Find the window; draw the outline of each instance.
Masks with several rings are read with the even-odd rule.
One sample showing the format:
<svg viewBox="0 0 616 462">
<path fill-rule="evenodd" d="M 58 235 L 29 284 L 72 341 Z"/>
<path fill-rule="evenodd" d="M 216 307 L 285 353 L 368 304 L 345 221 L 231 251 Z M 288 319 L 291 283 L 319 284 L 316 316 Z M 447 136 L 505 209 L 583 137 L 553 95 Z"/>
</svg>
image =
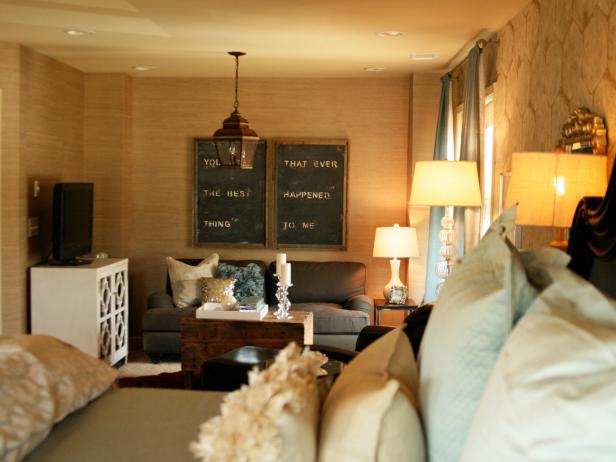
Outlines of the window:
<svg viewBox="0 0 616 462">
<path fill-rule="evenodd" d="M 485 97 L 484 120 L 484 146 L 482 160 L 482 166 L 481 185 L 483 201 L 481 217 L 481 236 L 485 233 L 491 224 L 492 218 L 491 212 L 492 210 L 493 174 L 494 152 L 494 94 L 491 88 Z"/>
<path fill-rule="evenodd" d="M 450 158 L 448 155 L 448 160 L 459 160 L 460 158 L 462 136 L 462 132 L 463 118 L 464 112 L 463 105 L 459 105 L 456 109 L 455 120 L 455 151 L 454 157 Z"/>
<path fill-rule="evenodd" d="M 481 212 L 480 231 L 481 235 L 485 234 L 492 221 L 492 203 L 493 181 L 494 145 L 494 93 L 491 87 L 486 90 L 484 113 L 484 145 L 481 157 L 480 175 L 482 199 L 483 203 Z M 448 160 L 458 160 L 460 156 L 463 118 L 464 114 L 464 109 L 463 105 L 459 105 L 455 111 L 455 121 L 453 139 L 454 149 L 452 153 L 448 148 Z"/>
</svg>

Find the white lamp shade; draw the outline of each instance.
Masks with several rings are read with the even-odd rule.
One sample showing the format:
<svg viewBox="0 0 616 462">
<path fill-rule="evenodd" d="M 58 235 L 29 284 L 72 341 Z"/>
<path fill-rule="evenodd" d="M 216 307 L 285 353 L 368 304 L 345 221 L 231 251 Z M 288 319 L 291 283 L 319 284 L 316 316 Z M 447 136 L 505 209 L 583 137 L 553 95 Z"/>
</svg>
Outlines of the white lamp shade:
<svg viewBox="0 0 616 462">
<path fill-rule="evenodd" d="M 410 205 L 441 206 L 456 206 L 477 207 L 481 206 L 481 196 L 480 192 L 477 165 L 475 161 L 420 161 L 416 162 L 412 182 L 412 188 L 410 200 Z"/>
<path fill-rule="evenodd" d="M 397 224 L 392 227 L 379 227 L 376 229 L 373 253 L 373 257 L 403 258 L 418 257 L 418 247 L 416 229 L 412 227 L 401 227 Z"/>
<path fill-rule="evenodd" d="M 598 155 L 543 152 L 524 152 L 522 153 L 513 153 L 511 178 L 506 197 L 505 206 L 509 207 L 517 204 L 516 223 L 522 225 L 570 227 L 579 200 L 585 196 L 604 196 L 607 186 L 607 157 Z"/>
</svg>

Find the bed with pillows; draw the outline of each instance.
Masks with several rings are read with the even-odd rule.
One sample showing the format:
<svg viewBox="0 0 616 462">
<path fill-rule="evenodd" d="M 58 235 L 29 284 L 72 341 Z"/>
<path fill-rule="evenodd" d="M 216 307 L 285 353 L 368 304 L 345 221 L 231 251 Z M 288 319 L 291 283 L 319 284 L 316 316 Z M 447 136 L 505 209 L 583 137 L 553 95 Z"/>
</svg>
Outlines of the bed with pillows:
<svg viewBox="0 0 616 462">
<path fill-rule="evenodd" d="M 231 393 L 113 388 L 114 370 L 54 339 L 22 336 L 0 340 L 0 452 L 2 461 L 202 460 L 211 462 L 232 460 L 335 461 L 420 461 L 441 462 L 516 461 L 612 461 L 616 459 L 616 308 L 614 300 L 571 269 L 568 255 L 553 248 L 521 253 L 505 237 L 514 220 L 512 210 L 497 220 L 475 249 L 466 256 L 446 282 L 431 315 L 416 358 L 403 328 L 396 328 L 370 345 L 352 360 L 330 388 L 319 377 L 323 356 L 291 345 L 282 351 L 271 368 L 250 374 L 249 385 Z M 594 246 L 600 248 L 609 233 L 613 250 L 616 234 L 611 223 Z M 574 225 L 573 245 L 579 245 L 580 228 Z M 614 284 L 614 273 L 597 279 Z M 579 219 L 595 216 L 590 208 Z M 605 263 L 615 257 L 604 251 Z M 584 230 L 589 240 L 593 230 Z M 79 360 L 65 359 L 74 354 Z M 95 379 L 91 384 L 83 376 Z"/>
</svg>

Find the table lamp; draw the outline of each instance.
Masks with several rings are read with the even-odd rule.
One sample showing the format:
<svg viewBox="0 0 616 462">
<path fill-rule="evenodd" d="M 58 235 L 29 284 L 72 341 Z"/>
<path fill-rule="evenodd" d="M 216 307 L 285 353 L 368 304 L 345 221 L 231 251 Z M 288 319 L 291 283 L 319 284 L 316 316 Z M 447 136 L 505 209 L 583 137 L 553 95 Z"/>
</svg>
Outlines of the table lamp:
<svg viewBox="0 0 616 462">
<path fill-rule="evenodd" d="M 399 275 L 400 262 L 399 258 L 407 258 L 419 256 L 416 229 L 412 227 L 400 227 L 397 223 L 392 227 L 378 227 L 376 230 L 373 251 L 373 257 L 381 257 L 390 258 L 391 278 L 384 288 L 383 293 L 386 300 L 390 300 L 391 288 L 395 286 L 407 287 L 401 281 Z"/>
<path fill-rule="evenodd" d="M 607 186 L 607 157 L 602 155 L 543 152 L 520 152 L 512 154 L 512 166 L 511 177 L 505 200 L 505 208 L 517 204 L 516 224 L 530 226 L 559 227 L 559 238 L 549 245 L 566 250 L 567 242 L 564 238 L 564 229 L 570 227 L 579 201 L 585 196 L 604 196 Z"/>
<path fill-rule="evenodd" d="M 455 161 L 440 160 L 436 161 L 419 161 L 415 163 L 410 201 L 411 206 L 442 206 L 447 208 L 441 222 L 442 229 L 439 233 L 439 239 L 442 244 L 439 253 L 441 258 L 436 267 L 436 273 L 442 280 L 446 279 L 453 269 L 457 253 L 457 249 L 454 243 L 455 234 L 453 229 L 454 223 L 452 207 L 481 207 L 481 199 L 476 161 Z M 437 294 L 440 289 L 442 282 L 437 287 Z"/>
</svg>

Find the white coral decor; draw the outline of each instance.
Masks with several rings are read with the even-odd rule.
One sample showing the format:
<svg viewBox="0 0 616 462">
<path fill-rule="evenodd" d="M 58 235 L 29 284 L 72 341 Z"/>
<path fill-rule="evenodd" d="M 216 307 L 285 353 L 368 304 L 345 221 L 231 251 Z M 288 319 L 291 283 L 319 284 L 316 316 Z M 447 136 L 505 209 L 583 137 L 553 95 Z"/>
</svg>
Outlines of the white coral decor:
<svg viewBox="0 0 616 462">
<path fill-rule="evenodd" d="M 316 379 L 327 357 L 320 352 L 310 351 L 307 347 L 302 351 L 295 343 L 291 343 L 277 355 L 274 363 L 267 369 L 260 371 L 256 368 L 249 372 L 249 385 L 244 385 L 238 390 L 225 396 L 221 408 L 221 415 L 207 421 L 201 425 L 198 440 L 190 444 L 189 448 L 195 457 L 205 462 L 225 462 L 229 461 L 248 462 L 280 461 L 282 457 L 283 445 L 281 433 L 278 423 L 285 411 L 296 415 L 303 411 L 309 401 L 316 393 Z"/>
</svg>

